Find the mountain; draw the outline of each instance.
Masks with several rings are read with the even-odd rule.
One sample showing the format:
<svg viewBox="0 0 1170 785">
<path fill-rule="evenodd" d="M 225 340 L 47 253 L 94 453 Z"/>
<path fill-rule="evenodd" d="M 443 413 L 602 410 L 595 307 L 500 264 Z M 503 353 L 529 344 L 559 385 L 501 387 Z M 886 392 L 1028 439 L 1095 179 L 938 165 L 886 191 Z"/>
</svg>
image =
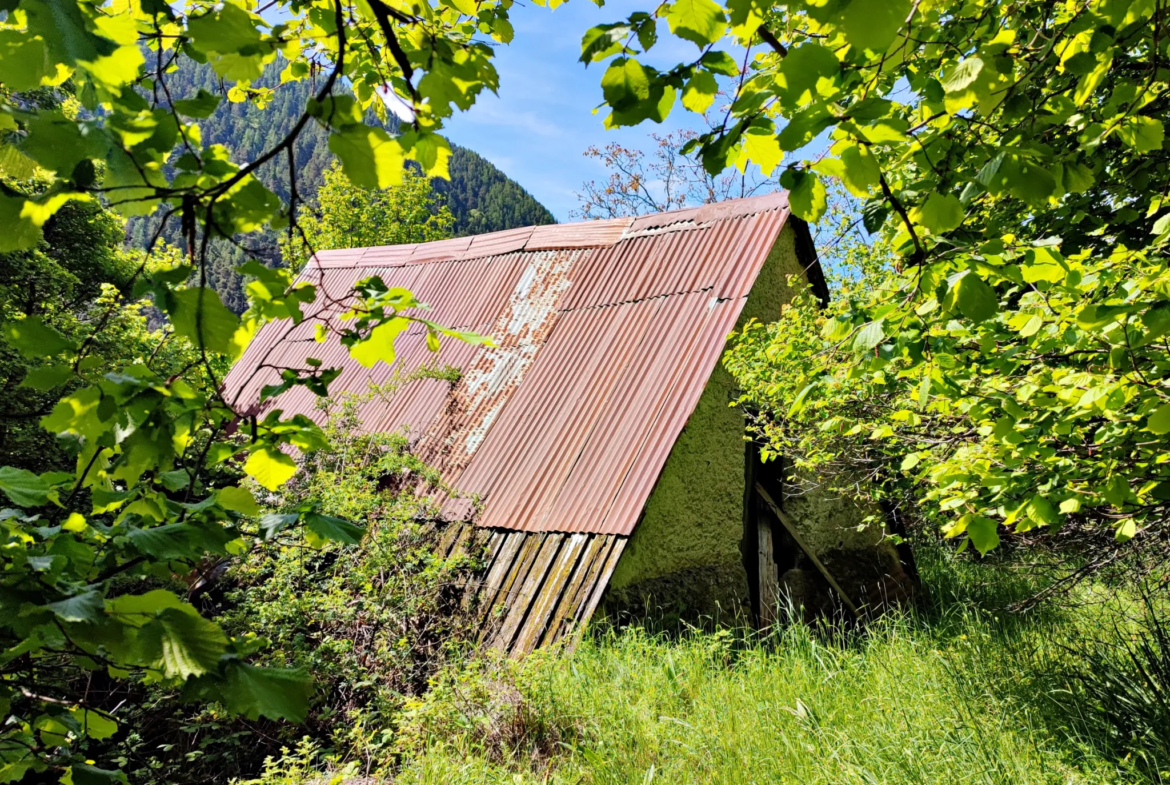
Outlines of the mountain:
<svg viewBox="0 0 1170 785">
<path fill-rule="evenodd" d="M 453 144 L 449 167 L 450 181 L 435 179 L 434 189 L 443 196 L 456 219 L 454 231 L 457 236 L 484 233 L 523 226 L 556 223 L 551 213 L 523 188 L 481 156 L 468 149 Z M 271 103 L 262 110 L 250 102 L 231 103 L 224 97 L 213 116 L 199 122 L 203 144 L 219 143 L 231 150 L 235 161 L 251 160 L 274 145 L 291 130 L 318 85 L 311 79 L 281 85 L 279 75 L 285 64 L 279 60 L 268 67 L 253 89 L 272 89 Z M 239 313 L 246 306 L 241 278 L 233 269 L 250 258 L 258 258 L 272 267 L 280 262 L 277 238 L 271 232 L 254 234 L 242 239 L 247 248 L 218 242 L 209 262 L 208 278 L 228 306 Z M 315 123 L 308 124 L 294 144 L 298 195 L 312 202 L 333 157 L 327 147 L 327 132 Z M 169 75 L 166 83 L 174 100 L 194 96 L 200 88 L 225 97 L 227 88 L 210 67 L 184 58 L 177 72 Z M 283 156 L 259 169 L 258 176 L 284 200 L 289 197 L 289 175 L 287 159 Z M 157 228 L 157 218 L 132 218 L 127 225 L 128 242 L 137 247 L 145 247 Z M 170 243 L 180 245 L 178 221 L 174 218 L 162 236 Z"/>
</svg>

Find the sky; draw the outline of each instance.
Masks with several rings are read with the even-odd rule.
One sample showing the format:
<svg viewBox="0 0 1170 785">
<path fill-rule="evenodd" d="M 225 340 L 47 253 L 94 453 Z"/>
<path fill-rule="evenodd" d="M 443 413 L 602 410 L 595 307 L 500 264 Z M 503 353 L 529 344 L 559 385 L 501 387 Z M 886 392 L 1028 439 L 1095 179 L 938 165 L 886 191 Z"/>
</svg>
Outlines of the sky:
<svg viewBox="0 0 1170 785">
<path fill-rule="evenodd" d="M 591 145 L 602 147 L 612 141 L 648 150 L 652 144 L 648 134 L 700 127 L 702 120 L 677 104 L 663 125 L 647 122 L 634 128 L 606 130 L 602 123 L 609 109 L 592 112 L 602 101 L 600 82 L 605 63 L 584 64 L 579 62 L 581 37 L 588 28 L 601 23 L 623 21 L 633 10 L 653 11 L 656 3 L 636 0 L 610 0 L 601 9 L 588 0 L 574 0 L 554 10 L 517 2 L 509 13 L 516 33 L 511 45 L 497 47 L 495 62 L 500 78 L 499 96 L 484 92 L 470 111 L 455 115 L 444 127 L 447 138 L 484 156 L 543 203 L 560 222 L 570 220 L 570 211 L 579 205 L 575 195 L 585 180 L 606 178 L 603 164 L 582 154 Z M 693 60 L 700 50 L 693 44 L 670 36 L 664 19 L 659 21 L 659 40 L 648 56 L 640 59 L 663 70 L 685 60 Z"/>
</svg>

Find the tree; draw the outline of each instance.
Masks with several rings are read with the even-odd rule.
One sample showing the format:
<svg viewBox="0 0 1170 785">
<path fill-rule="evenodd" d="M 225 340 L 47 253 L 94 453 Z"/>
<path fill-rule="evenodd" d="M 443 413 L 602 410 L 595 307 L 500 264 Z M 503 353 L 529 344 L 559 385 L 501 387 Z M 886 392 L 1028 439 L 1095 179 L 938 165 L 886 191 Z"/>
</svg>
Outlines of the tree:
<svg viewBox="0 0 1170 785">
<path fill-rule="evenodd" d="M 374 191 L 365 190 L 354 186 L 335 163 L 325 172 L 323 184 L 319 190 L 317 210 L 301 219 L 299 236 L 282 249 L 287 264 L 294 269 L 300 269 L 308 259 L 311 249 L 333 249 L 429 242 L 449 237 L 455 220 L 451 212 L 437 197 L 428 179 L 420 173 L 409 170 L 404 174 L 401 184 Z"/>
<path fill-rule="evenodd" d="M 857 288 L 823 314 L 807 310 L 747 341 L 758 348 L 735 358 L 750 401 L 763 408 L 776 448 L 820 466 L 852 454 L 887 482 L 912 484 L 929 518 L 984 553 L 997 546 L 1003 532 L 1077 530 L 1092 538 L 1100 564 L 1116 555 L 1103 541 L 1165 543 L 1170 477 L 1165 458 L 1170 422 L 1166 248 L 1170 222 L 1165 196 L 1170 169 L 1162 119 L 1167 110 L 1166 9 L 1156 0 L 1091 0 L 1073 5 L 987 1 L 964 3 L 861 0 L 768 5 L 736 0 L 722 8 L 709 0 L 676 0 L 658 11 L 587 31 L 581 60 L 608 63 L 601 81 L 613 126 L 661 120 L 681 92 L 684 107 L 714 92 L 717 77 L 733 78 L 734 94 L 723 123 L 688 146 L 715 173 L 743 154 L 770 160 L 827 134 L 833 147 L 820 161 L 789 161 L 781 176 L 796 215 L 815 222 L 826 208 L 825 177 L 836 177 L 862 201 L 865 226 L 890 242 L 898 269 L 874 287 Z M 662 72 L 639 62 L 639 54 L 654 45 L 660 17 L 674 35 L 696 45 L 694 59 Z M 741 68 L 719 45 L 726 39 L 750 48 Z"/>
<path fill-rule="evenodd" d="M 625 217 L 672 210 L 735 198 L 741 198 L 777 190 L 778 183 L 754 170 L 749 174 L 744 159 L 738 172 L 729 169 L 715 174 L 708 173 L 701 163 L 680 150 L 698 136 L 694 131 L 680 131 L 664 135 L 650 134 L 654 145 L 649 155 L 642 150 L 610 142 L 603 150 L 593 146 L 586 149 L 584 156 L 599 160 L 611 173 L 604 182 L 586 181 L 577 195 L 580 206 L 574 213 L 584 219 Z"/>
<path fill-rule="evenodd" d="M 5 0 L 0 6 L 0 254 L 39 265 L 64 252 L 52 232 L 74 207 L 107 207 L 124 217 L 160 212 L 160 226 L 131 270 L 101 272 L 134 302 L 148 295 L 172 329 L 150 336 L 114 368 L 101 351 L 127 313 L 121 296 L 93 299 L 77 332 L 13 288 L 5 305 L 0 335 L 24 365 L 9 363 L 25 387 L 48 396 L 41 424 L 69 458 L 67 471 L 0 466 L 5 560 L 0 580 L 0 707 L 7 719 L 0 731 L 0 782 L 50 776 L 78 784 L 125 780 L 123 774 L 95 765 L 86 750 L 119 730 L 116 706 L 69 675 L 84 673 L 99 681 L 165 684 L 190 700 L 217 701 L 231 713 L 297 721 L 305 714 L 306 674 L 290 669 L 256 667 L 250 661 L 261 641 L 228 635 L 174 590 L 174 577 L 298 526 L 311 544 L 360 541 L 362 528 L 309 506 L 261 519 L 251 486 L 277 491 L 298 469 L 290 454 L 324 446 L 324 434 L 309 418 L 248 415 L 220 394 L 222 374 L 261 325 L 274 319 L 317 320 L 322 338 L 339 342 L 366 366 L 393 359 L 394 337 L 412 322 L 424 325 L 434 346 L 443 337 L 484 340 L 425 320 L 413 295 L 371 276 L 356 283 L 345 322 L 316 302 L 315 289 L 251 259 L 238 271 L 252 276 L 250 308 L 238 318 L 209 286 L 210 248 L 270 229 L 300 238 L 294 143 L 310 123 L 324 130 L 346 176 L 358 187 L 374 189 L 398 184 L 409 158 L 428 176 L 445 176 L 451 148 L 439 134 L 444 120 L 498 84 L 486 38 L 509 41 L 508 3 L 389 5 L 379 0 L 278 0 L 265 4 L 266 20 L 248 0 L 90 3 L 79 0 Z M 198 123 L 223 100 L 268 105 L 277 89 L 252 84 L 281 53 L 288 59 L 281 83 L 309 80 L 315 90 L 286 134 L 247 161 L 232 161 L 225 147 L 202 139 Z M 210 64 L 222 81 L 220 91 L 173 98 L 167 80 L 184 57 Z M 280 369 L 282 382 L 263 391 L 266 398 L 297 384 L 323 395 L 338 372 L 307 356 L 303 363 Z M 412 120 L 394 137 L 381 126 L 387 113 L 377 91 L 388 86 L 412 108 Z M 282 163 L 289 168 L 289 198 L 282 199 L 256 177 L 262 166 Z M 166 369 L 153 361 L 170 341 L 189 345 L 190 363 Z M 180 226 L 181 256 L 159 259 L 158 236 L 173 222 Z M 102 230 L 104 211 L 85 217 L 86 228 Z M 82 259 L 101 259 L 101 242 Z"/>
</svg>

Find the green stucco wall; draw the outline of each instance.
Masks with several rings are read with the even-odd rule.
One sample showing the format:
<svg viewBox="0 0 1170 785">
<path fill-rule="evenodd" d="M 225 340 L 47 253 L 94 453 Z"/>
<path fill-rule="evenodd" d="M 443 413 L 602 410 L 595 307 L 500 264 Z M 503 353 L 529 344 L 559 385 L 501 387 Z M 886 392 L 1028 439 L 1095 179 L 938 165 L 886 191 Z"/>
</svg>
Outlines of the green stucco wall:
<svg viewBox="0 0 1170 785">
<path fill-rule="evenodd" d="M 728 406 L 734 395 L 734 380 L 720 363 L 712 375 L 694 411 L 671 452 L 639 522 L 612 577 L 606 606 L 729 617 L 747 613 L 748 587 L 741 551 L 745 472 L 744 418 L 740 409 Z M 783 230 L 764 265 L 743 309 L 737 328 L 752 317 L 773 322 L 793 293 L 786 279 L 803 274 L 795 252 L 795 233 L 790 225 Z"/>
</svg>

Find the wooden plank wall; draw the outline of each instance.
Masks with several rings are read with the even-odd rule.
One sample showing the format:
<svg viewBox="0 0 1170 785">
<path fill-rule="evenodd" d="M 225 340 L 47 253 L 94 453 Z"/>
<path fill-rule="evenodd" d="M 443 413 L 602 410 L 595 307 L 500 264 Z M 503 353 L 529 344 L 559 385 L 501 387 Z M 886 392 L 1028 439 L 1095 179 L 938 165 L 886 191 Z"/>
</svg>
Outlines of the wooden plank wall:
<svg viewBox="0 0 1170 785">
<path fill-rule="evenodd" d="M 469 524 L 452 524 L 441 534 L 438 552 L 445 557 L 452 557 L 482 547 L 484 561 L 482 570 L 466 579 L 464 602 L 479 614 L 480 642 L 513 656 L 519 656 L 554 642 L 584 626 L 596 609 L 628 538 L 616 535 L 576 534 L 477 529 Z"/>
</svg>

